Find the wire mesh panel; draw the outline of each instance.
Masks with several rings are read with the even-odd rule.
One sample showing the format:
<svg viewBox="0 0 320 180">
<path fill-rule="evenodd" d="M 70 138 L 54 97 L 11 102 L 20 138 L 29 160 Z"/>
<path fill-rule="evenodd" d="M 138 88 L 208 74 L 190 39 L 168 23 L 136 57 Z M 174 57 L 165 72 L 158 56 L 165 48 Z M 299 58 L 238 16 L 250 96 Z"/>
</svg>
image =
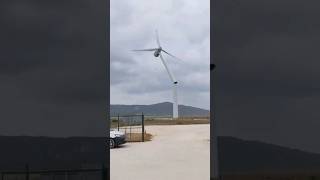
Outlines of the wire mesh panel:
<svg viewBox="0 0 320 180">
<path fill-rule="evenodd" d="M 117 130 L 125 133 L 126 135 L 126 141 L 131 142 L 143 142 L 144 140 L 145 129 L 144 128 L 144 115 L 142 114 L 138 115 L 120 115 L 112 117 L 111 120 L 112 124 L 111 127 L 117 129 Z"/>
</svg>

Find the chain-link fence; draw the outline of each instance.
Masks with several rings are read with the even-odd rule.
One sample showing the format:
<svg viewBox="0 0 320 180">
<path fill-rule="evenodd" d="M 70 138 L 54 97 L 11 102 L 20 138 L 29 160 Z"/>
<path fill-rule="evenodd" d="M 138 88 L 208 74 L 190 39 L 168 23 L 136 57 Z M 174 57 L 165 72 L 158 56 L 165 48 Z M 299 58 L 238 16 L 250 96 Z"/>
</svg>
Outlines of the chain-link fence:
<svg viewBox="0 0 320 180">
<path fill-rule="evenodd" d="M 144 115 L 142 114 L 138 115 L 122 115 L 112 116 L 111 119 L 111 128 L 117 129 L 117 130 L 125 133 L 126 135 L 126 141 L 131 142 L 144 142 L 145 140 L 145 135 L 146 133 L 144 125 Z"/>
</svg>

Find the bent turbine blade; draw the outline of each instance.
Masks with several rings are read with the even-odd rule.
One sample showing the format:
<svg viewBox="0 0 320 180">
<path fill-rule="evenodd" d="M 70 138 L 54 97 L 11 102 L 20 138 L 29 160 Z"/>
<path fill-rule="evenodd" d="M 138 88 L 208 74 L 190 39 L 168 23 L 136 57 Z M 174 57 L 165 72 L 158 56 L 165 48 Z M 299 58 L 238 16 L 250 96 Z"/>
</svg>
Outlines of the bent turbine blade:
<svg viewBox="0 0 320 180">
<path fill-rule="evenodd" d="M 162 51 L 169 55 L 170 56 L 181 61 L 184 61 L 179 58 L 173 55 L 162 49 Z"/>
<path fill-rule="evenodd" d="M 132 50 L 133 51 L 154 51 L 158 49 L 156 48 L 152 48 L 154 49 L 146 49 Z"/>
<path fill-rule="evenodd" d="M 172 83 L 176 84 L 177 82 L 174 76 L 168 67 L 166 62 L 163 57 L 161 53 L 160 54 L 160 58 L 162 62 L 165 67 L 165 69 L 166 69 L 169 76 L 172 82 Z"/>
</svg>

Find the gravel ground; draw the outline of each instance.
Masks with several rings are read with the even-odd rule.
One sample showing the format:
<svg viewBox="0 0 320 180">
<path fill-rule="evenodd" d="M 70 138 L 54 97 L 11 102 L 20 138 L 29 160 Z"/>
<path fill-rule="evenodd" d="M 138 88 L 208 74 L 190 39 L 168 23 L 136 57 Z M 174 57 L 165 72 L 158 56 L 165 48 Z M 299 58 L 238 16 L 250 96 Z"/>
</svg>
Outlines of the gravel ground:
<svg viewBox="0 0 320 180">
<path fill-rule="evenodd" d="M 200 125 L 172 125 L 150 126 L 146 126 L 146 131 L 154 136 L 152 141 L 140 143 L 128 143 L 118 148 L 110 150 L 111 180 L 192 180 L 210 180 L 210 124 L 202 124 Z"/>
</svg>

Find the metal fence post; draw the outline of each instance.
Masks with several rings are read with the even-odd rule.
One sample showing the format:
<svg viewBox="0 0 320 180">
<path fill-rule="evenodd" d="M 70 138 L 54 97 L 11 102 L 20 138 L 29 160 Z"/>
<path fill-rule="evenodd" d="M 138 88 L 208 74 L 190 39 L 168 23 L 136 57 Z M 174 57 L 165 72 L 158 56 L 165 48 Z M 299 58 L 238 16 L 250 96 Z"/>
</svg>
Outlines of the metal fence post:
<svg viewBox="0 0 320 180">
<path fill-rule="evenodd" d="M 142 112 L 142 142 L 144 142 L 144 114 Z"/>
<path fill-rule="evenodd" d="M 117 128 L 119 132 L 120 121 L 119 123 L 120 120 L 119 115 L 119 114 L 118 115 L 118 119 Z"/>
<path fill-rule="evenodd" d="M 4 180 L 4 174 L 5 173 L 1 172 L 1 180 Z"/>
</svg>

